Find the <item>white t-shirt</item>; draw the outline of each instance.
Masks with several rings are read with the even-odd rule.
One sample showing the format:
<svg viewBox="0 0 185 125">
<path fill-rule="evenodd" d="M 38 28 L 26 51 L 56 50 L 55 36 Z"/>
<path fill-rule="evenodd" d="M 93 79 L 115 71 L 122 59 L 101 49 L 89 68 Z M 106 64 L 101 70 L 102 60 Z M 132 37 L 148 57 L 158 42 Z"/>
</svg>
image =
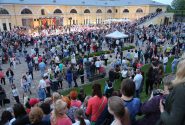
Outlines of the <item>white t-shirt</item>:
<svg viewBox="0 0 185 125">
<path fill-rule="evenodd" d="M 143 76 L 140 74 L 136 74 L 136 76 L 135 76 L 133 81 L 135 82 L 136 90 L 139 90 L 141 85 L 142 79 L 143 81 Z"/>
<path fill-rule="evenodd" d="M 35 64 L 38 64 L 38 57 L 36 57 L 38 56 L 34 57 L 34 60 Z"/>
<path fill-rule="evenodd" d="M 126 70 L 122 70 L 121 73 L 123 78 L 126 78 L 128 73 L 128 71 Z"/>
<path fill-rule="evenodd" d="M 18 90 L 17 89 L 13 89 L 12 91 L 13 97 L 18 96 L 19 96 Z"/>
<path fill-rule="evenodd" d="M 166 64 L 168 61 L 168 57 L 163 57 L 163 64 Z"/>
<path fill-rule="evenodd" d="M 96 61 L 95 64 L 95 65 L 98 69 L 101 65 L 101 62 L 100 61 Z"/>
<path fill-rule="evenodd" d="M 42 78 L 39 82 L 39 87 L 42 88 L 46 88 L 46 83 Z"/>
<path fill-rule="evenodd" d="M 138 58 L 138 53 L 134 53 L 134 58 Z"/>
<path fill-rule="evenodd" d="M 104 59 L 108 59 L 108 55 L 106 53 L 104 56 Z"/>
<path fill-rule="evenodd" d="M 56 56 L 55 59 L 55 63 L 59 63 L 60 61 L 58 56 Z"/>
<path fill-rule="evenodd" d="M 85 119 L 84 118 L 86 125 L 91 125 L 90 121 Z M 80 121 L 76 121 L 76 122 L 71 125 L 80 125 Z"/>
</svg>

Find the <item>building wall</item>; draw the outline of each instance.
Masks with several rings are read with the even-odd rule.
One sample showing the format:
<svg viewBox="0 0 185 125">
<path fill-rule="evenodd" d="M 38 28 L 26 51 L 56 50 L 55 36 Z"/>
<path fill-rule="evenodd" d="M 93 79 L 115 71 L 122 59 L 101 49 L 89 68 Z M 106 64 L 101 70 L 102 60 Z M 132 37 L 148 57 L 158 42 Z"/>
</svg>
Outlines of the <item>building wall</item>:
<svg viewBox="0 0 185 125">
<path fill-rule="evenodd" d="M 53 5 L 31 5 L 11 4 L 2 4 L 4 5 L 0 5 L 0 8 L 2 8 L 6 9 L 9 13 L 9 15 L 0 15 L 0 29 L 3 30 L 3 28 L 2 24 L 6 22 L 7 28 L 8 31 L 10 28 L 8 24 L 11 23 L 11 27 L 16 26 L 23 26 L 23 24 L 22 20 L 32 20 L 32 23 L 29 23 L 29 26 L 34 27 L 36 27 L 40 25 L 40 23 L 37 19 L 44 18 L 55 18 L 53 17 L 62 18 L 63 20 L 63 25 L 70 25 L 70 20 L 71 18 L 71 23 L 72 25 L 74 21 L 76 25 L 77 24 L 81 24 L 80 25 L 85 23 L 90 24 L 103 23 L 105 19 L 116 18 L 128 18 L 132 20 L 134 20 L 144 16 L 150 13 L 155 12 L 157 8 L 162 8 L 164 11 L 166 8 L 166 6 L 151 6 L 147 5 L 139 6 L 129 6 L 115 7 L 95 6 L 73 6 L 57 5 L 59 6 Z M 26 8 L 32 11 L 32 14 L 21 14 L 21 11 Z M 62 14 L 53 14 L 53 13 L 55 9 L 60 9 L 62 12 Z M 71 14 L 69 10 L 74 9 L 77 11 L 77 14 Z M 143 11 L 143 13 L 136 13 L 137 8 L 141 8 Z M 41 15 L 41 9 L 45 9 L 45 15 Z M 85 8 L 86 9 L 90 9 L 90 13 L 84 13 Z M 125 9 L 129 9 L 129 13 L 123 13 L 124 8 Z M 97 9 L 101 9 L 102 13 L 96 13 Z M 108 10 L 111 9 L 113 13 L 107 13 L 107 9 Z"/>
</svg>

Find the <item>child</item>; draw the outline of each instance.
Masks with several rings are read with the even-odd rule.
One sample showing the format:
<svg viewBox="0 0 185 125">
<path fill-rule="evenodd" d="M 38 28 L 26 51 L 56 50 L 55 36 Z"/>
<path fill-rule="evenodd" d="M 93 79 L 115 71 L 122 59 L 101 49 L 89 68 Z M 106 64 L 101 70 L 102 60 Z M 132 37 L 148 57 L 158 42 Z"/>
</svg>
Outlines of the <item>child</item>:
<svg viewBox="0 0 185 125">
<path fill-rule="evenodd" d="M 12 88 L 12 92 L 13 96 L 17 103 L 20 103 L 18 90 L 17 90 L 15 85 L 13 83 Z"/>
<path fill-rule="evenodd" d="M 104 90 L 104 93 L 107 98 L 108 98 L 112 96 L 112 92 L 114 91 L 112 82 L 111 82 L 107 80 Z"/>
<path fill-rule="evenodd" d="M 83 110 L 82 109 L 78 109 L 76 110 L 74 116 L 75 114 L 75 123 L 72 124 L 75 125 L 83 125 L 81 124 L 86 125 L 91 125 L 90 121 L 86 119 L 85 118 L 84 114 L 85 114 Z"/>
</svg>

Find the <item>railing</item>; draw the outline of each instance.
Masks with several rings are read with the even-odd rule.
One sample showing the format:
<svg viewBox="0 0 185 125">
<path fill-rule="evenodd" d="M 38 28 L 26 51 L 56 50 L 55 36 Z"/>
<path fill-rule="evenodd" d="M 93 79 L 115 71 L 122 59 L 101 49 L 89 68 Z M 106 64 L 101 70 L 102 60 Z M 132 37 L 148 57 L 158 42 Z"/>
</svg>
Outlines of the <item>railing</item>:
<svg viewBox="0 0 185 125">
<path fill-rule="evenodd" d="M 142 24 L 160 15 L 164 13 L 165 12 L 162 12 L 158 13 L 152 13 L 143 17 L 136 21 L 136 24 L 137 26 Z"/>
</svg>

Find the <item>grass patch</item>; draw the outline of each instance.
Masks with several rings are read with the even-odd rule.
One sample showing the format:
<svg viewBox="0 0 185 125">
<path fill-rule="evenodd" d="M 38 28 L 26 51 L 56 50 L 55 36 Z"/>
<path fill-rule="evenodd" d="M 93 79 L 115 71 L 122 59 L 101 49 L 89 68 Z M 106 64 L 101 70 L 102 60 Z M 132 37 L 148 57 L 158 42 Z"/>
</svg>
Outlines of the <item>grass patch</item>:
<svg viewBox="0 0 185 125">
<path fill-rule="evenodd" d="M 102 91 L 104 90 L 105 82 L 107 79 L 108 78 L 103 78 L 105 79 L 98 80 L 94 82 L 90 83 L 88 83 L 80 87 L 76 88 L 74 88 L 66 90 L 62 90 L 60 93 L 63 95 L 68 95 L 71 90 L 77 90 L 79 93 L 80 88 L 83 88 L 86 94 L 87 95 L 91 95 L 92 93 L 92 87 L 93 83 L 100 83 L 102 86 Z M 169 74 L 170 72 L 171 74 L 171 62 L 173 61 L 174 57 L 170 57 L 168 62 L 166 71 L 165 75 Z M 144 82 L 143 91 L 140 95 L 140 97 L 142 101 L 142 102 L 147 100 L 148 98 L 148 97 L 145 93 L 145 81 Z M 116 79 L 114 86 L 114 90 L 119 90 L 121 86 L 121 81 L 119 78 L 117 81 Z M 141 70 L 144 71 L 145 75 L 146 76 L 146 74 L 149 68 L 150 64 L 147 64 L 143 66 Z M 146 80 L 146 77 L 145 78 L 144 80 Z"/>
</svg>

